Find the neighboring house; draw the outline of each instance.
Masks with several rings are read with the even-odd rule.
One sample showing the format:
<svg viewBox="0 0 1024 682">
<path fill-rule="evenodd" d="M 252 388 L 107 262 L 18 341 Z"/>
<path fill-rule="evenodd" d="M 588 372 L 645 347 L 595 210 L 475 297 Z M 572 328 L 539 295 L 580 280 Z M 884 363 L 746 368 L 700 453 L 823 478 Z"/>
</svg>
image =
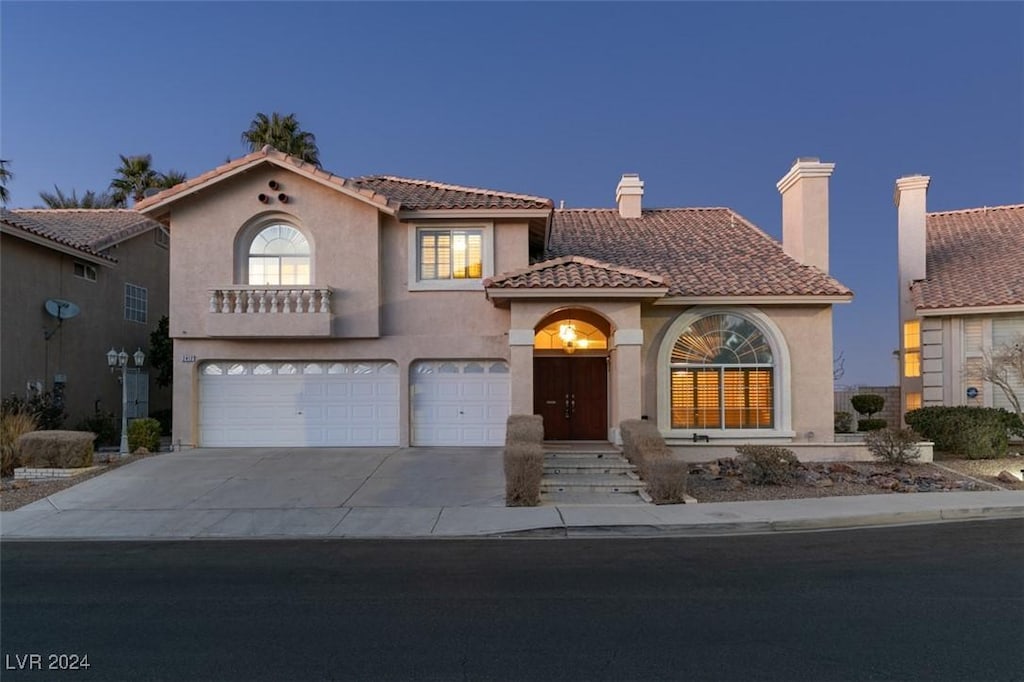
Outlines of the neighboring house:
<svg viewBox="0 0 1024 682">
<path fill-rule="evenodd" d="M 778 441 L 832 441 L 832 306 L 852 299 L 850 290 L 828 276 L 828 180 L 834 165 L 800 159 L 778 185 L 783 197 L 783 246 L 728 208 L 643 209 L 643 184 L 636 175 L 623 175 L 617 189 L 617 209 L 555 209 L 548 198 L 387 176 L 346 179 L 266 148 L 139 202 L 135 209 L 169 226 L 171 234 L 171 334 L 175 342 L 174 440 L 188 446 L 325 445 L 501 445 L 508 413 L 542 413 L 547 439 L 615 440 L 621 419 L 647 417 L 675 442 L 700 436 Z"/>
<path fill-rule="evenodd" d="M 149 335 L 167 310 L 168 286 L 169 234 L 162 225 L 131 210 L 95 209 L 19 210 L 0 210 L 0 268 L 2 363 L 0 381 L 4 398 L 13 393 L 23 397 L 37 390 L 53 390 L 63 395 L 68 429 L 100 408 L 120 418 L 122 407 L 120 372 L 111 375 L 105 355 L 112 348 L 133 354 L 139 348 L 148 353 Z M 153 411 L 170 407 L 170 390 L 156 387 L 148 360 L 139 371 L 129 362 L 130 418 L 147 416 Z M 50 304 L 60 319 L 47 312 L 48 299 L 62 305 Z M 77 309 L 79 314 L 64 320 L 68 312 Z"/>
<path fill-rule="evenodd" d="M 903 411 L 931 405 L 961 405 L 1011 408 L 1002 391 L 981 380 L 981 371 L 988 352 L 1024 333 L 1024 204 L 928 213 L 925 208 L 929 176 L 914 175 L 897 179 L 894 200 L 898 208 L 899 255 L 900 375 Z M 1017 386 L 1018 395 L 1024 395 L 1024 386 Z"/>
</svg>

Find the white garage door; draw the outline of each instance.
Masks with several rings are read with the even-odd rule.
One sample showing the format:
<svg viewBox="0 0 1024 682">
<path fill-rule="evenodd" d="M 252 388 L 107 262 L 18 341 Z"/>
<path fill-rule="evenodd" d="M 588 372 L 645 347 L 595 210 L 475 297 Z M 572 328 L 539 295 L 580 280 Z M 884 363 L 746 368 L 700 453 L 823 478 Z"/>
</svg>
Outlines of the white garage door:
<svg viewBox="0 0 1024 682">
<path fill-rule="evenodd" d="M 412 441 L 413 445 L 430 446 L 448 445 L 455 446 L 500 445 L 504 443 L 506 421 L 509 414 L 510 394 L 508 364 L 503 361 L 481 360 L 423 361 L 414 363 L 411 369 L 410 389 L 412 400 Z"/>
<path fill-rule="evenodd" d="M 399 372 L 394 362 L 278 362 L 225 362 L 207 362 L 201 367 L 199 385 L 199 443 L 203 447 L 312 446 L 391 446 L 399 444 Z"/>
</svg>

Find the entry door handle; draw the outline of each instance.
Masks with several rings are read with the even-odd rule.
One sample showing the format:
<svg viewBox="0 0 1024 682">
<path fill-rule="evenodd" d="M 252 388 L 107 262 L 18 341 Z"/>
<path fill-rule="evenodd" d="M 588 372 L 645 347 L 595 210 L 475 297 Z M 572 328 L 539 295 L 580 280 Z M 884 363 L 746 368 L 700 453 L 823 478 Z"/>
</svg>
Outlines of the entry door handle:
<svg viewBox="0 0 1024 682">
<path fill-rule="evenodd" d="M 570 394 L 565 394 L 564 412 L 564 416 L 567 420 L 571 418 L 571 413 Z"/>
<path fill-rule="evenodd" d="M 570 395 L 570 414 L 574 416 L 575 408 L 575 397 L 574 393 Z"/>
</svg>

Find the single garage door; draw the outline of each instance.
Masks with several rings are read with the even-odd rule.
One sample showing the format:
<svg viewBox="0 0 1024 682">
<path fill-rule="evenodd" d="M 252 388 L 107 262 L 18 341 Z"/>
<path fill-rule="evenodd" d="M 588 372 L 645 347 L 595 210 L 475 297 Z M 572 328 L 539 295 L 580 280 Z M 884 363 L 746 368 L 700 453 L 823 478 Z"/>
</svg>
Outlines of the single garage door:
<svg viewBox="0 0 1024 682">
<path fill-rule="evenodd" d="M 500 445 L 504 443 L 506 422 L 510 407 L 509 365 L 504 361 L 484 360 L 452 360 L 448 361 L 422 361 L 414 363 L 411 368 L 410 390 L 412 403 L 412 444 L 423 446 L 475 446 Z"/>
<path fill-rule="evenodd" d="M 394 362 L 356 362 L 290 361 L 238 362 L 205 362 L 200 369 L 199 392 L 199 443 L 205 447 L 317 446 L 393 446 L 399 444 L 399 372 Z"/>
</svg>

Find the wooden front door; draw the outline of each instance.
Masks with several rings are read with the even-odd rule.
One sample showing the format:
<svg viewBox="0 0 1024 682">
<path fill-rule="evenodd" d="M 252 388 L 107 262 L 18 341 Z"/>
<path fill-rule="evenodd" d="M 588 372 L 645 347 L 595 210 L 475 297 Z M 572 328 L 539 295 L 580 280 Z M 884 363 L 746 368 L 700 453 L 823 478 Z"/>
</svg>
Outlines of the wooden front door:
<svg viewBox="0 0 1024 682">
<path fill-rule="evenodd" d="M 603 357 L 534 357 L 534 413 L 543 416 L 546 440 L 604 440 L 608 439 L 607 424 L 607 359 Z"/>
</svg>

